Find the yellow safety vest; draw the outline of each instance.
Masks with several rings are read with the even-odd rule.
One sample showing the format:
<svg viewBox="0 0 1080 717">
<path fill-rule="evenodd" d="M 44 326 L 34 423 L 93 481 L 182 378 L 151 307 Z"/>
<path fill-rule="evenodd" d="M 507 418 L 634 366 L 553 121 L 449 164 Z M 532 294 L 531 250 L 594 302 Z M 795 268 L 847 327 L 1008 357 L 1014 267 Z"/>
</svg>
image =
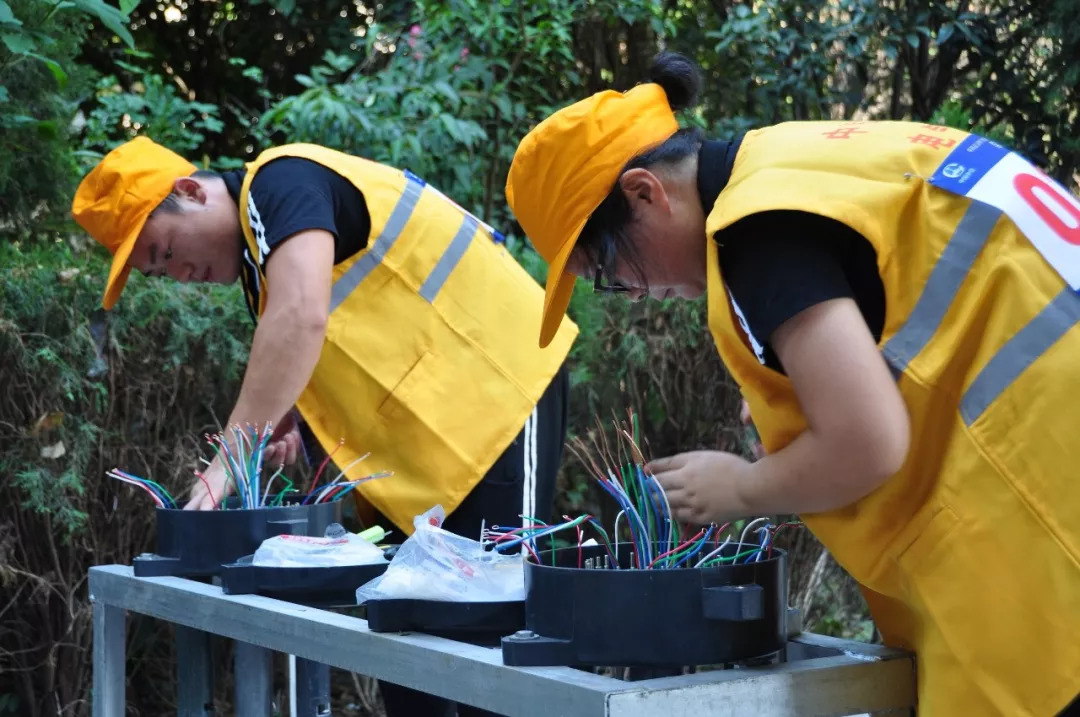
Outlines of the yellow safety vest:
<svg viewBox="0 0 1080 717">
<path fill-rule="evenodd" d="M 1009 214 L 941 187 L 969 178 L 968 151 L 979 150 L 978 138 L 958 130 L 897 122 L 807 122 L 782 124 L 746 134 L 729 180 L 706 221 L 708 237 L 746 216 L 772 210 L 797 210 L 826 216 L 848 225 L 872 243 L 887 300 L 880 349 L 896 376 L 911 419 L 911 447 L 903 468 L 867 497 L 841 509 L 801 517 L 844 567 L 860 582 L 886 643 L 916 651 L 921 715 L 1054 715 L 1080 692 L 1080 328 L 1080 299 Z M 779 451 L 807 427 L 789 379 L 760 363 L 722 280 L 715 243 L 708 241 L 709 323 L 721 357 L 742 389 L 767 451 Z M 1031 174 L 987 183 L 1030 205 L 1027 210 L 1055 229 L 1064 261 L 1074 262 L 1080 213 L 1061 196 L 1054 200 Z"/>
<path fill-rule="evenodd" d="M 334 267 L 329 322 L 318 363 L 296 406 L 324 449 L 331 452 L 344 439 L 333 460 L 342 467 L 370 451 L 371 457 L 349 475 L 356 478 L 379 469 L 394 470 L 394 476 L 358 486 L 366 499 L 408 534 L 414 517 L 440 502 L 451 513 L 516 437 L 566 357 L 578 329 L 566 321 L 549 349 L 538 350 L 535 338 L 540 322 L 544 291 L 494 238 L 491 229 L 422 181 L 402 171 L 314 145 L 294 144 L 266 151 L 248 165 L 240 197 L 242 230 L 251 256 L 260 257 L 261 221 L 250 211 L 249 193 L 252 180 L 262 166 L 279 157 L 300 157 L 320 163 L 352 182 L 363 194 L 372 223 L 367 248 Z M 261 287 L 254 312 L 261 317 L 269 290 L 259 262 L 255 262 Z"/>
</svg>

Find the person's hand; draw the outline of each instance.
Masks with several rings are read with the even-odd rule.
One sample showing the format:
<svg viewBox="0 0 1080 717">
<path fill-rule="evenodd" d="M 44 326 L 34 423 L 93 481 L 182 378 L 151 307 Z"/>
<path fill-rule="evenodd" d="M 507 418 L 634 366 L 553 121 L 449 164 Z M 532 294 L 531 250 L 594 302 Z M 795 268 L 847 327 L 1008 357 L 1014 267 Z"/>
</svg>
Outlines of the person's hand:
<svg viewBox="0 0 1080 717">
<path fill-rule="evenodd" d="M 202 472 L 202 479 L 197 477 L 190 491 L 190 501 L 184 506 L 184 510 L 210 510 L 218 506 L 225 497 L 234 490 L 235 486 L 229 481 L 223 466 L 219 459 L 215 457 L 211 464 Z"/>
<path fill-rule="evenodd" d="M 301 436 L 298 424 L 291 410 L 275 428 L 268 444 L 264 452 L 264 462 L 271 466 L 290 465 L 294 464 L 299 454 L 301 443 Z"/>
<path fill-rule="evenodd" d="M 726 521 L 744 516 L 747 512 L 739 497 L 737 487 L 745 479 L 752 464 L 737 455 L 719 451 L 694 451 L 654 460 L 644 467 L 663 486 L 676 519 L 683 523 L 699 526 Z"/>
</svg>

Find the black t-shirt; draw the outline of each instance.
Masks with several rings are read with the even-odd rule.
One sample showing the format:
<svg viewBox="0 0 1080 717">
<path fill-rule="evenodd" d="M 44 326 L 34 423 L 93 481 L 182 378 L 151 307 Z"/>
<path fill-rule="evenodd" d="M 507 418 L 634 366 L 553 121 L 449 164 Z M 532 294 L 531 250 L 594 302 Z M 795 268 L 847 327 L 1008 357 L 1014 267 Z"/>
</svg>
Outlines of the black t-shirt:
<svg viewBox="0 0 1080 717">
<path fill-rule="evenodd" d="M 256 261 L 262 269 L 269 255 L 288 238 L 300 232 L 315 229 L 325 230 L 333 235 L 335 244 L 335 264 L 344 261 L 366 247 L 371 229 L 370 219 L 363 194 L 347 179 L 325 166 L 304 158 L 284 157 L 272 161 L 261 167 L 251 183 L 248 206 L 238 208 L 246 212 L 260 248 L 259 257 L 253 257 L 245 245 L 243 249 L 241 278 L 245 286 L 257 300 L 261 286 L 255 271 Z M 238 206 L 245 169 L 223 173 L 222 177 L 230 194 Z"/>
<path fill-rule="evenodd" d="M 854 299 L 875 339 L 880 339 L 884 321 L 885 297 L 873 247 L 862 235 L 839 221 L 807 212 L 777 210 L 750 215 L 716 234 L 721 269 L 727 290 L 743 319 L 758 357 L 767 366 L 783 373 L 783 369 L 770 344 L 773 332 L 786 321 L 807 308 L 830 299 L 849 297 Z M 740 143 L 736 142 L 706 141 L 699 152 L 698 190 L 707 216 L 727 182 Z"/>
</svg>

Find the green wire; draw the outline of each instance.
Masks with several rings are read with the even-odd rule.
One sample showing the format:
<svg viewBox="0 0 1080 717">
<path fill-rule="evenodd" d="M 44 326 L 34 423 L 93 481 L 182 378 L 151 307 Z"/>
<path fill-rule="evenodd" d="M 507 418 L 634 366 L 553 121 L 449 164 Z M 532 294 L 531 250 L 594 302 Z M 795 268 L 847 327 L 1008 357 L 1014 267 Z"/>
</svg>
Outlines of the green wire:
<svg viewBox="0 0 1080 717">
<path fill-rule="evenodd" d="M 668 567 L 672 566 L 676 562 L 688 553 L 695 549 L 704 541 L 708 539 L 707 534 L 703 534 L 702 537 L 686 547 L 664 558 Z"/>
<path fill-rule="evenodd" d="M 172 503 L 173 507 L 177 507 L 177 502 L 165 488 L 156 482 L 150 479 L 142 478 L 140 479 L 158 488 L 167 499 Z"/>
<path fill-rule="evenodd" d="M 633 476 L 648 519 L 648 524 L 650 547 L 650 551 L 654 550 L 654 546 L 658 546 L 659 541 L 658 528 L 659 522 L 655 506 L 645 484 L 642 480 L 644 476 L 643 470 L 639 471 L 637 465 L 633 464 L 629 470 Z"/>
<path fill-rule="evenodd" d="M 247 438 L 242 428 L 233 429 L 234 434 L 237 438 L 236 444 L 238 457 L 238 471 L 239 475 L 242 480 L 246 494 L 248 506 L 253 508 L 251 494 L 250 471 L 248 470 L 247 455 L 245 451 Z"/>
<path fill-rule="evenodd" d="M 733 561 L 743 557 L 745 557 L 760 551 L 760 548 L 756 547 L 755 548 L 727 557 L 722 556 L 710 559 L 708 562 L 698 567 L 709 567 L 715 564 L 729 561 Z"/>
<path fill-rule="evenodd" d="M 596 518 L 592 517 L 586 521 L 586 522 L 592 525 L 600 534 L 610 555 L 614 556 L 614 551 L 607 532 Z M 616 570 L 619 566 L 615 565 Z"/>
<path fill-rule="evenodd" d="M 261 500 L 261 467 L 263 454 L 271 436 L 271 431 L 265 429 L 263 438 L 259 440 L 258 428 L 252 427 L 253 436 L 256 441 L 256 448 L 252 451 L 251 465 L 251 474 L 255 484 L 255 489 L 257 500 Z"/>
<path fill-rule="evenodd" d="M 293 488 L 293 483 L 286 478 L 282 478 L 288 483 L 288 486 L 278 493 L 275 499 L 271 504 L 271 508 L 272 507 L 280 505 L 283 499 Z"/>
</svg>

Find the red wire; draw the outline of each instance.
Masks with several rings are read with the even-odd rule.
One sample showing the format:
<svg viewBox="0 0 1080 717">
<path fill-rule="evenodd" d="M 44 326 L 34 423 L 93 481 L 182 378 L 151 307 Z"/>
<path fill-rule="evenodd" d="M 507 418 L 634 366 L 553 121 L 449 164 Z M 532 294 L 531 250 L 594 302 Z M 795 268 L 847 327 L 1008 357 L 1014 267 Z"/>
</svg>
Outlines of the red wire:
<svg viewBox="0 0 1080 717">
<path fill-rule="evenodd" d="M 336 447 L 324 459 L 320 465 L 314 477 L 308 492 L 309 496 L 314 490 L 314 489 L 320 478 L 325 467 L 329 462 L 332 457 L 344 443 L 344 439 L 341 439 Z"/>
<path fill-rule="evenodd" d="M 512 538 L 523 537 L 515 534 L 522 531 L 535 529 L 535 526 L 529 526 L 527 527 L 517 528 L 513 530 L 506 533 L 502 534 L 495 538 L 494 538 L 493 542 L 498 542 L 507 539 Z"/>
<path fill-rule="evenodd" d="M 531 555 L 536 563 L 536 564 L 540 565 L 540 560 L 537 554 L 533 549 L 526 541 L 521 544 L 524 545 Z"/>
<path fill-rule="evenodd" d="M 694 536 L 679 546 L 656 557 L 648 566 L 650 568 L 657 563 L 660 559 L 677 552 L 699 539 L 704 535 L 705 531 L 703 528 Z"/>
<path fill-rule="evenodd" d="M 773 544 L 777 535 L 782 528 L 790 526 L 801 526 L 804 524 L 800 522 L 785 522 L 775 528 L 772 532 L 769 543 L 767 554 L 767 559 L 772 557 L 771 556 Z"/>
<path fill-rule="evenodd" d="M 730 526 L 730 522 L 727 522 L 721 526 L 716 532 L 714 538 L 714 547 L 718 547 L 719 543 L 719 538 L 720 534 Z"/>
<path fill-rule="evenodd" d="M 122 482 L 138 486 L 150 494 L 156 504 L 160 507 L 164 508 L 164 505 L 160 497 L 148 486 L 140 482 L 131 481 L 114 476 L 110 473 L 109 475 Z"/>
<path fill-rule="evenodd" d="M 208 482 L 200 471 L 194 471 L 195 475 L 200 479 L 206 488 L 211 498 L 213 505 L 214 509 L 217 509 L 218 503 Z"/>
</svg>

